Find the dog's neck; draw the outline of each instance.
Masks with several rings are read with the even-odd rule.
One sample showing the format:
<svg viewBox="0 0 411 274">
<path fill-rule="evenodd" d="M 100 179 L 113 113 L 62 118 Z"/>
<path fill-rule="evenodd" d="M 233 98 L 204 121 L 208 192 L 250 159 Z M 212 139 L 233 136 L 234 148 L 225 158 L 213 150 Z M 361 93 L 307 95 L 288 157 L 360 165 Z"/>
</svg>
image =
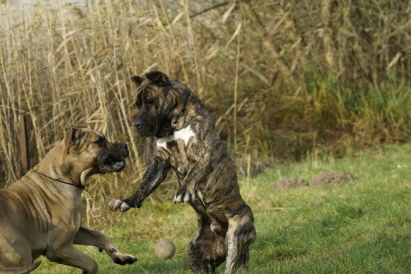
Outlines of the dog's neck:
<svg viewBox="0 0 411 274">
<path fill-rule="evenodd" d="M 59 163 L 63 162 L 64 153 L 63 155 L 60 151 L 64 151 L 64 142 L 61 142 L 56 145 L 46 154 L 44 158 L 34 169 L 35 171 L 45 175 L 55 180 L 61 180 L 79 187 L 80 188 L 86 186 L 86 180 L 91 170 L 86 170 L 78 174 L 75 174 L 72 169 L 71 172 L 64 171 L 61 167 L 57 167 L 54 163 L 59 162 Z"/>
<path fill-rule="evenodd" d="M 175 132 L 171 135 L 165 136 L 166 137 L 159 138 L 156 140 L 156 144 L 157 146 L 167 148 L 167 142 L 168 142 L 179 139 L 183 141 L 186 146 L 191 137 L 195 137 L 196 136 L 190 125 L 188 125 L 188 126 L 178 131 L 173 131 Z"/>
<path fill-rule="evenodd" d="M 191 93 L 192 92 L 187 92 L 185 97 L 181 105 L 182 105 L 181 110 L 174 110 L 174 117 L 172 120 L 172 126 L 176 132 L 186 127 L 187 126 L 186 121 L 189 114 L 188 112 L 187 114 L 187 108 L 190 103 Z"/>
<path fill-rule="evenodd" d="M 172 119 L 171 124 L 172 122 L 172 128 L 175 130 L 173 131 L 178 131 L 182 129 L 184 127 L 186 115 L 185 117 L 184 113 L 180 112 L 177 116 Z"/>
</svg>

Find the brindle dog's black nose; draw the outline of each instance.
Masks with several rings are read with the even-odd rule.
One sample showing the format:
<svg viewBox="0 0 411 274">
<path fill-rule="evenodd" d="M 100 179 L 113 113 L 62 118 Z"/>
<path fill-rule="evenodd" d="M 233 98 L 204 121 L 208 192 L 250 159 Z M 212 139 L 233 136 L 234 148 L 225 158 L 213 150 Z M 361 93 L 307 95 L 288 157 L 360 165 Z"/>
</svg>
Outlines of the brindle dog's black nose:
<svg viewBox="0 0 411 274">
<path fill-rule="evenodd" d="M 142 125 L 142 120 L 140 119 L 136 119 L 134 122 L 134 126 L 138 129 L 140 129 Z"/>
</svg>

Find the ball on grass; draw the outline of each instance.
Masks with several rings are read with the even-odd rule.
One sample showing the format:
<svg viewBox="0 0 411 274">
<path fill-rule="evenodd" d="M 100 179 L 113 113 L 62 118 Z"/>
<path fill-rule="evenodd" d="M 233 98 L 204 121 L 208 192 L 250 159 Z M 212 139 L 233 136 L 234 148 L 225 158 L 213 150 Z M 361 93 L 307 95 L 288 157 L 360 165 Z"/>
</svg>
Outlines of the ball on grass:
<svg viewBox="0 0 411 274">
<path fill-rule="evenodd" d="M 155 248 L 155 252 L 158 258 L 165 260 L 169 259 L 173 257 L 175 253 L 175 247 L 174 243 L 170 240 L 166 239 L 164 239 L 157 242 Z"/>
</svg>

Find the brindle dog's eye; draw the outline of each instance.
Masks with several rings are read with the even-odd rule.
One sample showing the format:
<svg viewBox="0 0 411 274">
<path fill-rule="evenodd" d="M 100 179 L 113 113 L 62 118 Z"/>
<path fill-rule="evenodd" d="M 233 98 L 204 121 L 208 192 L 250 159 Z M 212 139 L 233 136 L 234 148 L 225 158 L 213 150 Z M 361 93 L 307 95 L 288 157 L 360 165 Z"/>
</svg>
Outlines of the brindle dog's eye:
<svg viewBox="0 0 411 274">
<path fill-rule="evenodd" d="M 95 143 L 101 147 L 105 147 L 106 145 L 106 140 L 102 137 L 100 137 Z"/>
<path fill-rule="evenodd" d="M 154 99 L 149 99 L 146 101 L 147 105 L 153 105 L 154 103 Z"/>
</svg>

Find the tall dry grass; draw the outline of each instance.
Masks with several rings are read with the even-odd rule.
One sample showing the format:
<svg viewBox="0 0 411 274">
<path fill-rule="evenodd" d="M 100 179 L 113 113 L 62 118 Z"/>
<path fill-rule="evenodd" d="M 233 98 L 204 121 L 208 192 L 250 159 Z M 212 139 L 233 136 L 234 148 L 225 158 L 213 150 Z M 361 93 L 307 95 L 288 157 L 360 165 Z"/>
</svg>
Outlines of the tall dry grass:
<svg viewBox="0 0 411 274">
<path fill-rule="evenodd" d="M 30 165 L 37 163 L 55 142 L 61 139 L 71 126 L 82 125 L 101 131 L 111 140 L 128 142 L 131 154 L 127 170 L 115 176 L 95 179 L 105 186 L 97 193 L 91 191 L 86 195 L 99 195 L 103 197 L 123 191 L 124 187 L 138 182 L 150 153 L 151 140 L 144 140 L 136 136 L 131 125 L 136 111 L 133 104 L 135 88 L 129 80 L 130 76 L 143 74 L 151 70 L 160 70 L 185 83 L 203 99 L 216 121 L 217 129 L 238 164 L 240 172 L 249 175 L 273 158 L 300 160 L 311 151 L 341 155 L 352 153 L 357 148 L 370 147 L 377 144 L 409 141 L 411 90 L 409 83 L 411 60 L 410 12 L 411 4 L 400 0 L 383 1 L 363 0 L 267 1 L 259 0 L 218 2 L 214 1 L 174 1 L 105 0 L 74 3 L 59 1 L 47 1 L 24 5 L 16 5 L 4 0 L 0 7 L 0 176 L 4 186 L 17 179 L 21 172 L 18 142 L 19 116 L 26 115 L 28 127 Z M 216 7 L 200 13 L 208 8 L 221 3 Z"/>
</svg>

